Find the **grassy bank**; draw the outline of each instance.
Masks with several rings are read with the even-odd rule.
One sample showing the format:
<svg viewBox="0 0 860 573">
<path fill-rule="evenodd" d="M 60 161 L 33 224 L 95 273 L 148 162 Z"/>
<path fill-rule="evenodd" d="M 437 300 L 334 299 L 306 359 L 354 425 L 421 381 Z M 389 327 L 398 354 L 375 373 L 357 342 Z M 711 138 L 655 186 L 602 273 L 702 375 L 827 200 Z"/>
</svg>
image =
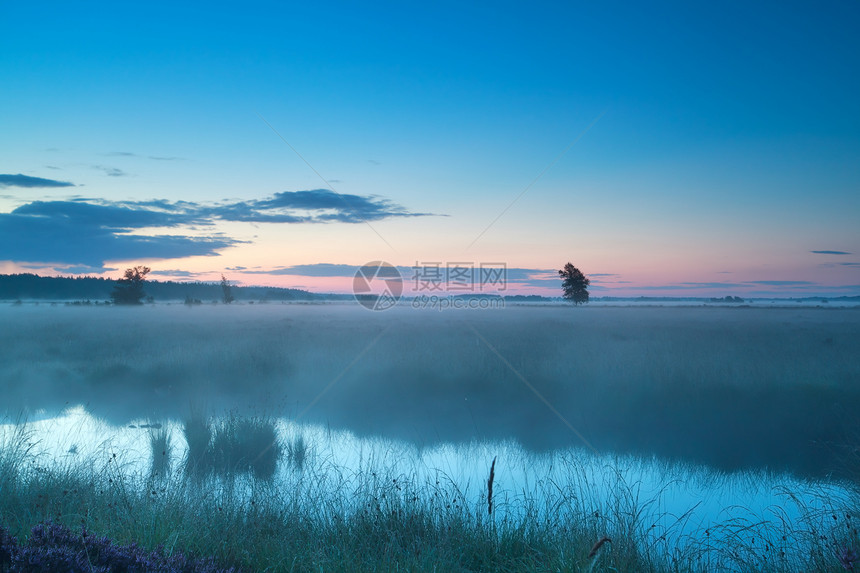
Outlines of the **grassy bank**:
<svg viewBox="0 0 860 573">
<path fill-rule="evenodd" d="M 685 515 L 658 526 L 651 516 L 656 499 L 640 499 L 637 487 L 609 474 L 611 495 L 595 501 L 596 486 L 585 479 L 560 482 L 549 476 L 528 491 L 508 491 L 491 481 L 491 460 L 475 460 L 486 465 L 486 482 L 460 485 L 439 472 L 434 480 L 376 470 L 348 471 L 310 454 L 308 444 L 294 442 L 279 450 L 275 460 L 283 469 L 278 480 L 260 476 L 245 461 L 225 467 L 224 458 L 251 459 L 246 441 L 229 438 L 243 446 L 225 447 L 224 434 L 252 423 L 231 417 L 219 425 L 210 426 L 206 448 L 196 450 L 198 457 L 220 452 L 207 471 L 192 470 L 194 449 L 188 459 L 160 461 L 172 447 L 164 433 L 152 432 L 150 471 L 129 471 L 131 461 L 107 448 L 98 456 L 61 462 L 41 456 L 26 423 L 18 425 L 0 444 L 0 524 L 23 540 L 35 524 L 50 522 L 108 537 L 118 544 L 136 543 L 146 549 L 214 559 L 217 565 L 251 571 L 751 571 L 844 571 L 838 553 L 858 546 L 853 514 L 832 503 L 833 519 L 822 527 L 822 515 L 811 510 L 799 525 L 784 521 L 780 525 L 729 521 L 718 528 L 679 535 Z M 581 471 L 572 460 L 559 457 L 560 471 L 569 476 Z M 725 545 L 713 542 L 718 535 L 732 541 Z M 195 428 L 186 422 L 186 439 Z M 612 540 L 594 548 L 604 536 Z M 850 552 L 842 560 L 852 565 Z M 204 442 L 197 426 L 198 444 Z"/>
</svg>

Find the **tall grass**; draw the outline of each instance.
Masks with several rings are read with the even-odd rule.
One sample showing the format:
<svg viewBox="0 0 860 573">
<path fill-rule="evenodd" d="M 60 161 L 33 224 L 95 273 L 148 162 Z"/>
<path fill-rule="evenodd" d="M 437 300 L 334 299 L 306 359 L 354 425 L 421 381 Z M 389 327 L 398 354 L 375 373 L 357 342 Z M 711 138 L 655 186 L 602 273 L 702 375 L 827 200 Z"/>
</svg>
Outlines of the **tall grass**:
<svg viewBox="0 0 860 573">
<path fill-rule="evenodd" d="M 107 536 L 119 543 L 137 543 L 146 548 L 214 557 L 219 564 L 256 571 L 626 571 L 662 573 L 672 571 L 844 571 L 843 562 L 858 545 L 853 511 L 821 499 L 833 519 L 810 506 L 800 523 L 775 520 L 775 524 L 727 520 L 719 534 L 731 543 L 711 543 L 717 529 L 680 534 L 685 517 L 657 526 L 654 515 L 659 498 L 641 499 L 637 483 L 626 483 L 620 473 L 606 472 L 606 484 L 593 484 L 575 458 L 559 455 L 552 473 L 522 492 L 506 489 L 500 480 L 507 458 L 499 456 L 492 465 L 476 460 L 491 478 L 476 484 L 459 483 L 438 470 L 433 478 L 369 463 L 356 470 L 348 470 L 329 457 L 305 457 L 300 471 L 279 472 L 277 480 L 253 478 L 253 471 L 241 470 L 249 478 L 241 482 L 215 470 L 191 480 L 185 470 L 168 468 L 161 480 L 129 470 L 132 461 L 108 448 L 89 459 L 46 460 L 32 448 L 27 425 L 17 425 L 0 445 L 0 523 L 16 536 L 26 536 L 32 525 L 49 521 Z M 239 418 L 211 424 L 231 440 L 242 432 Z M 211 449 L 217 442 L 214 428 Z"/>
</svg>

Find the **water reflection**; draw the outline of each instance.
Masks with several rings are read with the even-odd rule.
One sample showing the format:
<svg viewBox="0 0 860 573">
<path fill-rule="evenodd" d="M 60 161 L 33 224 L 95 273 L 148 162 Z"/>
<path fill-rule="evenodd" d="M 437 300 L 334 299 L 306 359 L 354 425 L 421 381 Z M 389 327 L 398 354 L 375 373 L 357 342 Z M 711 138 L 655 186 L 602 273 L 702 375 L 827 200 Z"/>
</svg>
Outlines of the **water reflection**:
<svg viewBox="0 0 860 573">
<path fill-rule="evenodd" d="M 564 519 L 566 515 L 587 516 L 604 525 L 609 516 L 627 515 L 646 543 L 670 553 L 691 543 L 700 548 L 704 539 L 716 549 L 737 540 L 738 534 L 777 544 L 787 535 L 801 530 L 826 529 L 834 510 L 842 513 L 853 504 L 852 490 L 833 482 L 811 481 L 761 472 L 724 473 L 703 467 L 631 456 L 595 455 L 579 447 L 544 453 L 531 453 L 512 441 L 441 444 L 421 448 L 403 441 L 361 437 L 351 432 L 277 418 L 273 420 L 278 446 L 284 448 L 270 479 L 272 487 L 296 493 L 295 504 L 318 504 L 322 500 L 376 493 L 377 488 L 403 493 L 404 488 L 421 496 L 457 493 L 446 503 L 476 516 L 486 512 L 487 480 L 491 461 L 496 458 L 494 486 L 494 520 Z M 118 427 L 76 406 L 55 417 L 47 417 L 27 423 L 32 452 L 41 467 L 59 469 L 82 464 L 95 470 L 110 463 L 131 478 L 147 484 L 153 479 L 181 481 L 191 459 L 182 421 L 142 419 Z M 254 490 L 256 483 L 253 472 L 235 475 L 222 471 L 203 476 L 212 491 L 237 496 L 236 488 Z M 0 449 L 7 444 L 17 427 L 8 421 L 0 427 Z M 208 421 L 215 428 L 240 423 L 234 415 Z M 310 487 L 314 490 L 304 499 L 301 493 Z"/>
</svg>

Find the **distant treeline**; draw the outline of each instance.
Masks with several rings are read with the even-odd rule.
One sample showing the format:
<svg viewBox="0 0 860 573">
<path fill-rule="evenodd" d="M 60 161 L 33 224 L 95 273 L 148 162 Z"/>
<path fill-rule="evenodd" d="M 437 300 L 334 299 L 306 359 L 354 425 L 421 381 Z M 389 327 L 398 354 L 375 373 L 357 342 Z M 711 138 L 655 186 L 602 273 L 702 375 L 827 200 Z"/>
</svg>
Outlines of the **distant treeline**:
<svg viewBox="0 0 860 573">
<path fill-rule="evenodd" d="M 0 275 L 0 300 L 14 301 L 18 300 L 97 301 L 108 301 L 116 281 L 112 279 L 92 277 L 47 277 L 26 273 L 20 274 Z M 223 291 L 219 282 L 180 282 L 162 281 L 145 281 L 144 292 L 155 301 L 178 300 L 194 300 L 202 302 L 222 301 Z M 320 294 L 298 289 L 256 286 L 231 286 L 232 292 L 237 301 L 307 301 L 352 300 L 354 295 L 342 294 Z M 736 303 L 747 302 L 739 297 L 727 296 L 723 298 L 674 297 L 605 297 L 591 297 L 594 302 L 645 302 L 649 303 L 672 302 L 713 302 Z M 546 297 L 538 295 L 508 295 L 501 298 L 513 303 L 562 301 L 561 297 Z M 786 299 L 793 301 L 860 301 L 860 296 L 842 296 L 838 297 L 801 297 Z M 498 298 L 498 295 L 475 294 L 463 294 L 456 298 Z M 404 298 L 409 298 L 411 293 L 404 293 Z"/>
<path fill-rule="evenodd" d="M 111 279 L 92 277 L 46 277 L 33 274 L 0 275 L 0 300 L 38 299 L 43 300 L 81 300 L 108 301 L 116 281 Z M 144 290 L 146 295 L 156 301 L 195 299 L 205 302 L 222 300 L 223 293 L 220 283 L 157 281 L 145 281 Z M 232 293 L 237 301 L 248 300 L 258 301 L 263 300 L 279 301 L 302 300 L 330 300 L 344 297 L 337 295 L 326 295 L 313 293 L 298 289 L 267 287 L 248 287 L 232 286 Z"/>
</svg>

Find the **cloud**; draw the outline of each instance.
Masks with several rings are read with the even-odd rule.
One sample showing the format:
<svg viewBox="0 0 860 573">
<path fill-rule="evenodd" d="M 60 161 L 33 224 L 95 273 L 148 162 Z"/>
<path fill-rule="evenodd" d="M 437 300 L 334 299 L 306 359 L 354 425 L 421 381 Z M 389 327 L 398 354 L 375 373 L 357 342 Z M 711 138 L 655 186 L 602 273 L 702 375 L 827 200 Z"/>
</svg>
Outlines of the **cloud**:
<svg viewBox="0 0 860 573">
<path fill-rule="evenodd" d="M 33 261 L 102 267 L 106 261 L 132 259 L 167 259 L 194 256 L 215 255 L 220 251 L 239 242 L 226 237 L 197 237 L 178 235 L 147 236 L 121 233 L 117 228 L 62 218 L 51 218 L 10 213 L 0 215 L 0 260 L 21 261 Z"/>
<path fill-rule="evenodd" d="M 746 281 L 747 284 L 763 285 L 770 286 L 811 286 L 817 283 L 806 281 L 791 281 L 769 280 L 764 281 Z"/>
<path fill-rule="evenodd" d="M 695 290 L 721 288 L 726 288 L 726 289 L 743 287 L 745 285 L 741 283 L 706 282 L 686 282 L 677 284 L 652 286 L 640 286 L 636 287 L 636 290 L 650 291 L 671 290 Z"/>
<path fill-rule="evenodd" d="M 124 151 L 112 151 L 114 152 L 109 152 L 103 155 L 114 157 L 123 157 L 144 158 L 157 161 L 180 161 L 185 159 L 181 157 L 169 156 L 144 156 L 136 153 Z"/>
<path fill-rule="evenodd" d="M 20 174 L 0 174 L 0 187 L 42 188 L 72 187 L 75 186 L 73 183 L 43 178 L 28 176 Z"/>
<path fill-rule="evenodd" d="M 450 282 L 462 286 L 463 282 L 474 287 L 475 291 L 479 291 L 483 280 L 486 287 L 492 290 L 505 285 L 544 287 L 559 287 L 561 283 L 556 270 L 517 268 L 504 268 L 502 263 L 485 263 L 483 270 L 480 262 L 428 262 L 420 261 L 412 266 L 398 266 L 397 268 L 404 280 L 408 281 L 414 286 L 417 281 L 438 282 L 444 288 Z M 278 267 L 267 269 L 257 268 L 253 270 L 242 269 L 243 274 L 305 276 L 303 277 L 353 278 L 361 265 L 327 263 L 309 264 Z"/>
<path fill-rule="evenodd" d="M 12 211 L 11 215 L 50 222 L 71 223 L 82 228 L 97 227 L 113 232 L 120 232 L 135 228 L 156 227 L 175 227 L 179 225 L 205 222 L 187 214 L 129 206 L 124 203 L 93 204 L 81 199 L 74 201 L 35 201 L 21 206 Z"/>
<path fill-rule="evenodd" d="M 206 274 L 208 273 L 203 273 L 181 270 L 173 269 L 175 270 L 156 270 L 150 271 L 149 275 L 160 276 L 176 277 L 193 278 Z"/>
<path fill-rule="evenodd" d="M 35 201 L 17 208 L 10 213 L 0 214 L 0 260 L 60 263 L 100 268 L 109 260 L 133 259 L 165 259 L 212 255 L 239 242 L 219 235 L 204 237 L 181 235 L 135 235 L 128 232 L 138 229 L 153 227 L 175 227 L 187 221 L 188 217 L 178 217 L 173 214 L 148 210 L 138 210 L 112 205 L 99 205 L 74 201 Z"/>
<path fill-rule="evenodd" d="M 223 206 L 213 211 L 219 218 L 226 220 L 256 222 L 354 222 L 374 221 L 394 217 L 412 217 L 434 215 L 430 213 L 413 213 L 386 199 L 375 196 L 362 196 L 338 193 L 324 189 L 302 191 L 288 191 L 277 193 L 272 197 L 267 199 L 241 202 Z"/>
<path fill-rule="evenodd" d="M 423 213 L 413 213 L 388 200 L 374 196 L 340 195 L 328 190 L 280 192 L 263 199 L 213 204 L 159 199 L 144 201 L 112 201 L 95 198 L 78 198 L 56 201 L 33 201 L 0 216 L 0 260 L 78 265 L 101 266 L 105 261 L 123 259 L 166 259 L 218 254 L 219 251 L 242 242 L 216 233 L 209 236 L 193 236 L 186 233 L 192 229 L 211 228 L 217 221 L 240 221 L 260 223 L 294 223 L 357 222 L 395 217 L 412 217 L 430 215 Z M 165 235 L 133 234 L 134 229 L 186 229 L 185 233 Z"/>
<path fill-rule="evenodd" d="M 411 212 L 401 206 L 381 197 L 344 194 L 319 189 L 308 191 L 281 192 L 264 199 L 212 204 L 158 199 L 143 201 L 113 201 L 91 198 L 78 198 L 70 201 L 34 202 L 18 208 L 14 212 L 23 215 L 94 219 L 108 226 L 118 225 L 139 227 L 146 226 L 210 225 L 219 220 L 223 221 L 265 223 L 316 223 L 337 222 L 356 223 L 398 217 L 434 216 L 434 214 Z"/>
<path fill-rule="evenodd" d="M 54 267 L 54 271 L 65 274 L 74 274 L 79 275 L 83 274 L 87 275 L 92 274 L 101 274 L 105 272 L 117 270 L 113 268 L 107 268 L 102 265 L 93 266 L 89 265 L 68 265 L 64 266 L 60 266 Z"/>
<path fill-rule="evenodd" d="M 118 202 L 95 199 L 84 199 L 91 204 L 118 207 L 135 211 L 159 214 L 173 224 L 211 224 L 218 220 L 236 222 L 269 223 L 319 223 L 336 222 L 357 223 L 399 217 L 440 216 L 432 213 L 416 213 L 386 199 L 375 196 L 362 196 L 336 193 L 329 190 L 318 189 L 309 191 L 281 192 L 264 199 L 208 204 L 182 201 L 172 202 L 167 200 L 127 201 Z"/>
<path fill-rule="evenodd" d="M 279 267 L 269 270 L 247 270 L 243 269 L 243 273 L 252 274 L 283 275 L 290 275 L 312 277 L 354 277 L 355 273 L 359 269 L 359 265 L 355 265 L 324 263 L 297 265 L 291 266 Z"/>
<path fill-rule="evenodd" d="M 829 250 L 814 250 L 809 252 L 815 254 L 838 255 L 850 255 L 853 253 L 843 251 Z"/>
<path fill-rule="evenodd" d="M 99 170 L 103 172 L 108 176 L 113 177 L 120 177 L 125 176 L 128 174 L 122 170 L 118 168 L 108 166 L 98 165 L 92 165 L 93 169 Z"/>
</svg>

